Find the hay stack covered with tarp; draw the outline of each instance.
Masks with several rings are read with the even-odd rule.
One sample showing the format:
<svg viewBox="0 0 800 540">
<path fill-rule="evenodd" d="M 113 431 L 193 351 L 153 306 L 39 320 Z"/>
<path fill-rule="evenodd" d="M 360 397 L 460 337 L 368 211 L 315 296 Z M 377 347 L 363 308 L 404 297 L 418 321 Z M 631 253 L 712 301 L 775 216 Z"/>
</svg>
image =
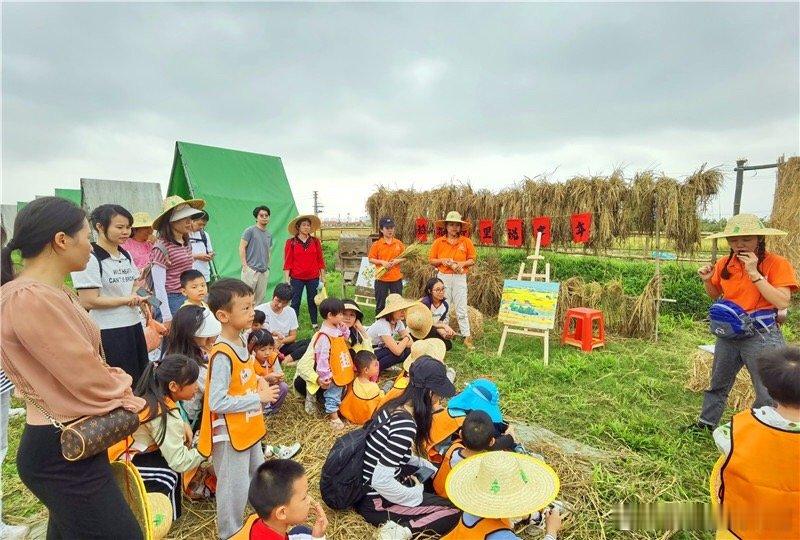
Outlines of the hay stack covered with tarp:
<svg viewBox="0 0 800 540">
<path fill-rule="evenodd" d="M 790 260 L 795 269 L 800 268 L 800 157 L 793 157 L 779 163 L 770 225 L 788 232 L 787 236 L 770 239 L 768 247 Z"/>
<path fill-rule="evenodd" d="M 423 191 L 393 189 L 382 186 L 369 197 L 366 206 L 375 227 L 382 216 L 392 216 L 397 223 L 400 236 L 407 241 L 415 237 L 415 219 L 422 216 L 428 219 L 431 232 L 434 220 L 443 218 L 449 210 L 457 210 L 475 225 L 481 218 L 494 221 L 494 244 L 504 243 L 504 222 L 510 218 L 520 218 L 526 221 L 526 240 L 530 242 L 530 218 L 546 215 L 552 217 L 552 243 L 561 246 L 571 243 L 569 216 L 575 213 L 591 212 L 593 216 L 592 233 L 588 247 L 594 250 L 605 250 L 634 233 L 653 235 L 656 228 L 656 208 L 659 208 L 659 229 L 665 237 L 674 240 L 677 251 L 691 254 L 701 243 L 699 216 L 721 185 L 722 172 L 702 167 L 683 181 L 650 172 L 639 173 L 627 179 L 620 170 L 608 176 L 578 176 L 563 182 L 555 182 L 543 177 L 529 178 L 497 193 L 486 190 L 474 190 L 468 183 L 454 183 Z M 473 227 L 473 239 L 477 241 L 477 227 Z"/>
</svg>

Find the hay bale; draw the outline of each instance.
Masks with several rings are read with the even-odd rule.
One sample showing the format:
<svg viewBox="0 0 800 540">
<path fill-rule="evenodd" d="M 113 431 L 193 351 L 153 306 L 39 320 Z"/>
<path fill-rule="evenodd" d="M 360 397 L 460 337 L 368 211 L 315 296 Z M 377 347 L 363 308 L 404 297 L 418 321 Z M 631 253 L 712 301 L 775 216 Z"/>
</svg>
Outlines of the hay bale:
<svg viewBox="0 0 800 540">
<path fill-rule="evenodd" d="M 471 269 L 467 277 L 468 287 L 468 303 L 473 306 L 481 312 L 490 316 L 496 316 L 499 310 L 504 280 L 503 272 L 499 257 L 488 257 L 479 259 Z"/>
<path fill-rule="evenodd" d="M 692 357 L 689 373 L 685 388 L 693 392 L 702 392 L 709 388 L 714 355 L 702 350 L 698 350 Z M 740 369 L 727 400 L 728 405 L 735 410 L 739 411 L 751 407 L 755 399 L 755 393 L 748 369 Z"/>
<path fill-rule="evenodd" d="M 470 326 L 471 334 L 474 339 L 481 339 L 484 333 L 484 315 L 478 310 L 472 306 L 468 306 L 468 318 Z M 455 312 L 451 308 L 448 322 L 449 326 L 458 332 L 459 328 Z"/>
<path fill-rule="evenodd" d="M 789 234 L 785 237 L 771 238 L 768 244 L 768 248 L 789 259 L 795 269 L 800 268 L 800 157 L 792 157 L 786 161 L 782 161 L 779 165 L 770 225 L 780 229 L 786 230 Z"/>
</svg>

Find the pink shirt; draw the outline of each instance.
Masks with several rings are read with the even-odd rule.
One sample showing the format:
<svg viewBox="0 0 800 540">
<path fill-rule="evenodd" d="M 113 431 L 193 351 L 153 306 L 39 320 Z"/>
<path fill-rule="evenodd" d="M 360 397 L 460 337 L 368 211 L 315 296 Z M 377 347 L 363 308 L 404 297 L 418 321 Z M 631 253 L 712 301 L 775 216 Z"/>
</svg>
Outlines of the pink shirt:
<svg viewBox="0 0 800 540">
<path fill-rule="evenodd" d="M 316 370 L 320 381 L 330 380 L 332 376 L 332 372 L 330 366 L 330 353 L 331 347 L 329 339 L 318 339 L 323 334 L 332 337 L 342 337 L 349 338 L 350 332 L 349 328 L 344 324 L 334 327 L 325 321 L 320 328 L 320 333 L 314 347 Z"/>
<path fill-rule="evenodd" d="M 150 263 L 151 259 L 153 244 L 147 241 L 143 242 L 138 241 L 130 237 L 126 242 L 122 244 L 122 248 L 130 254 L 136 267 L 141 271 L 147 267 Z"/>
<path fill-rule="evenodd" d="M 160 240 L 158 242 L 166 246 L 169 260 L 169 264 L 160 249 L 153 248 L 153 264 L 166 268 L 166 279 L 165 288 L 167 293 L 179 293 L 181 288 L 180 281 L 180 276 L 184 271 L 192 269 L 193 260 L 191 247 L 188 243 L 182 246 L 172 242 L 164 242 Z"/>
</svg>

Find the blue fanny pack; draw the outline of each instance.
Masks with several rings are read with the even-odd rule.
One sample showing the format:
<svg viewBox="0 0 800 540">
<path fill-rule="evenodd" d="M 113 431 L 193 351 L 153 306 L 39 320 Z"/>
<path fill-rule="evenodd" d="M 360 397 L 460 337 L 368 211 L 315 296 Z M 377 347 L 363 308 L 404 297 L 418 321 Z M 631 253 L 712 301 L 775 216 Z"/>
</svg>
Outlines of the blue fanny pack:
<svg viewBox="0 0 800 540">
<path fill-rule="evenodd" d="M 756 310 L 748 313 L 737 304 L 728 300 L 719 300 L 712 304 L 709 311 L 710 330 L 715 336 L 726 339 L 741 339 L 754 336 L 758 331 L 767 330 L 776 323 L 776 309 L 766 309 Z"/>
</svg>

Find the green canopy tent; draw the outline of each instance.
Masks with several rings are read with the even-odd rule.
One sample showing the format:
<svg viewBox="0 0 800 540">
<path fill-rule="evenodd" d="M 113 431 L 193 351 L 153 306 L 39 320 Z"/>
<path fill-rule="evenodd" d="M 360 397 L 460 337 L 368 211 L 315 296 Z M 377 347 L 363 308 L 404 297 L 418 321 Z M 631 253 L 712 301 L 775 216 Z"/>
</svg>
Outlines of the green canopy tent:
<svg viewBox="0 0 800 540">
<path fill-rule="evenodd" d="M 17 204 L 17 208 L 18 212 L 22 210 L 28 203 L 29 202 L 23 201 L 18 201 Z"/>
<path fill-rule="evenodd" d="M 77 205 L 77 206 L 81 207 L 82 203 L 82 193 L 81 189 L 68 189 L 56 188 L 54 192 L 56 197 L 60 197 L 71 201 Z"/>
<path fill-rule="evenodd" d="M 239 277 L 241 270 L 238 248 L 243 230 L 255 223 L 251 210 L 260 205 L 267 205 L 272 212 L 268 229 L 272 234 L 274 245 L 271 255 L 270 268 L 269 291 L 283 279 L 284 244 L 288 237 L 287 225 L 298 213 L 282 162 L 279 157 L 188 143 L 178 140 L 167 194 L 184 197 L 204 199 L 210 218 L 207 229 L 211 237 L 216 255 L 213 263 L 218 276 Z"/>
</svg>

